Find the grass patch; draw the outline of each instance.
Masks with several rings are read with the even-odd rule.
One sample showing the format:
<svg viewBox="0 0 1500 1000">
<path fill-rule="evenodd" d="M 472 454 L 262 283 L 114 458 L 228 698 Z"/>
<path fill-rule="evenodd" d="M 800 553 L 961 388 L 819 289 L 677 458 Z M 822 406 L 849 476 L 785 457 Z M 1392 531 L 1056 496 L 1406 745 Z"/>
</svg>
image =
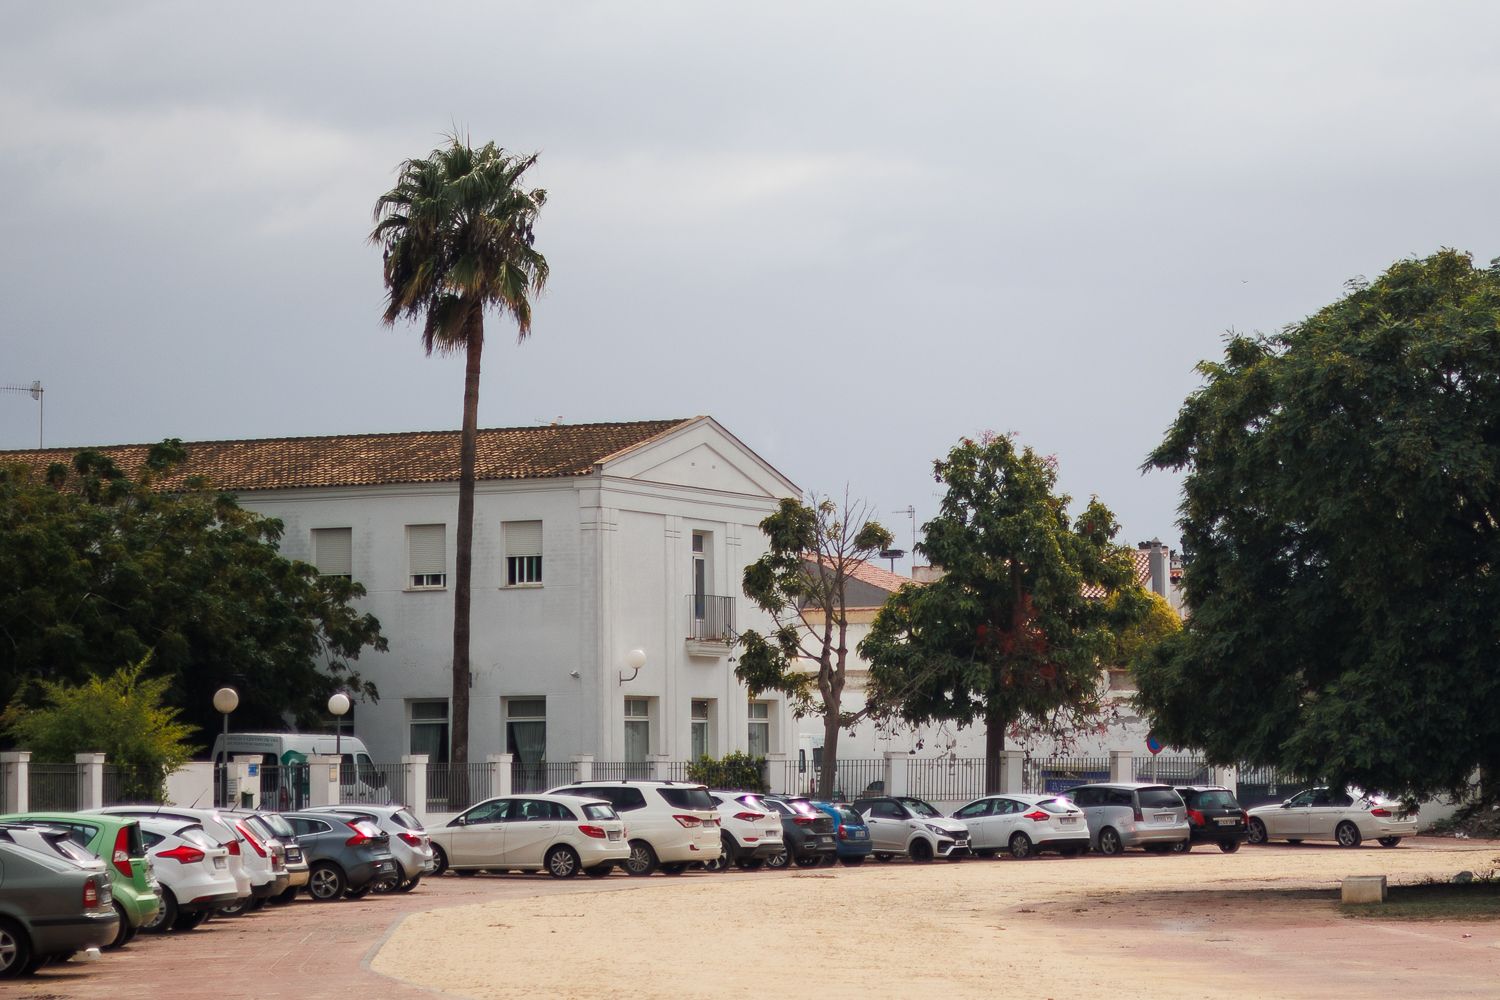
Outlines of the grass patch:
<svg viewBox="0 0 1500 1000">
<path fill-rule="evenodd" d="M 1340 911 L 1347 916 L 1415 920 L 1483 920 L 1500 919 L 1500 880 L 1492 876 L 1478 878 L 1471 882 L 1462 884 L 1432 882 L 1407 886 L 1393 886 L 1388 889 L 1388 900 L 1384 903 L 1360 904 L 1339 904 Z"/>
</svg>

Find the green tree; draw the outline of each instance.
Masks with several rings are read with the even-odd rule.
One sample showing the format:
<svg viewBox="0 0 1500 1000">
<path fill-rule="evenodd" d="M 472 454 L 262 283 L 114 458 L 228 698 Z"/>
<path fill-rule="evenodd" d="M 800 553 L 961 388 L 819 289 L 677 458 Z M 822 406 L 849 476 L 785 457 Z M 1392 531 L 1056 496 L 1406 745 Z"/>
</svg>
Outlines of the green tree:
<svg viewBox="0 0 1500 1000">
<path fill-rule="evenodd" d="M 45 706 L 33 709 L 14 704 L 0 718 L 0 725 L 8 729 L 21 746 L 29 748 L 38 762 L 71 763 L 78 752 L 104 752 L 108 763 L 119 769 L 119 794 L 125 802 L 158 802 L 163 800 L 166 777 L 188 761 L 197 749 L 188 743 L 193 728 L 177 720 L 179 712 L 162 704 L 170 685 L 170 678 L 143 676 L 150 657 L 103 677 L 92 678 L 77 686 L 43 680 L 39 684 Z"/>
<path fill-rule="evenodd" d="M 1070 524 L 1070 497 L 1056 492 L 1056 463 L 1028 448 L 1018 449 L 1009 437 L 987 436 L 979 441 L 965 439 L 935 464 L 936 479 L 947 486 L 938 515 L 926 524 L 917 550 L 944 572 L 931 584 L 903 586 L 882 608 L 858 651 L 870 662 L 870 699 L 875 705 L 912 723 L 947 721 L 962 725 L 983 722 L 986 733 L 986 791 L 998 791 L 1000 755 L 1008 729 L 1025 725 L 1034 732 L 1063 738 L 1080 727 L 1094 725 L 1102 708 L 1100 672 L 1125 632 L 1145 613 L 1145 593 L 1136 582 L 1131 553 L 1111 541 L 1119 529 L 1111 512 L 1095 497 Z M 1090 591 L 1116 597 L 1113 601 L 1087 595 Z"/>
<path fill-rule="evenodd" d="M 461 441 L 454 583 L 454 623 L 450 720 L 453 763 L 467 763 L 469 726 L 471 569 L 479 388 L 486 309 L 514 318 L 521 341 L 531 333 L 531 297 L 541 292 L 549 274 L 546 258 L 534 249 L 533 224 L 546 199 L 545 190 L 521 188 L 522 175 L 536 162 L 536 155 L 518 156 L 489 143 L 477 150 L 455 135 L 447 145 L 401 165 L 396 186 L 376 200 L 372 241 L 383 247 L 385 285 L 388 292 L 384 321 L 392 325 L 400 318 L 423 321 L 422 342 L 427 354 L 464 351 L 466 362 Z"/>
<path fill-rule="evenodd" d="M 277 550 L 282 524 L 240 508 L 235 498 L 195 481 L 172 494 L 153 489 L 152 482 L 186 457 L 180 441 L 153 446 L 145 466 L 134 479 L 98 452 L 79 452 L 71 465 L 39 470 L 22 465 L 0 469 L 0 667 L 0 702 L 37 706 L 42 692 L 28 683 L 39 679 L 78 686 L 152 654 L 152 674 L 168 679 L 166 698 L 190 725 L 212 730 L 219 722 L 210 702 L 215 689 L 229 683 L 241 692 L 236 726 L 282 728 L 288 716 L 301 726 L 323 722 L 326 697 L 339 687 L 371 700 L 379 694 L 353 666 L 363 648 L 386 649 L 377 619 L 350 606 L 365 592 L 358 583 L 318 575 L 314 567 L 282 557 Z"/>
<path fill-rule="evenodd" d="M 1110 666 L 1131 670 L 1151 654 L 1156 647 L 1182 629 L 1182 619 L 1163 596 L 1148 591 L 1144 596 L 1146 606 L 1135 623 L 1117 634 L 1115 647 L 1106 659 Z M 1116 604 L 1133 599 L 1131 595 L 1116 594 L 1110 600 Z"/>
<path fill-rule="evenodd" d="M 833 793 L 839 732 L 855 718 L 841 710 L 846 678 L 848 619 L 845 597 L 850 576 L 861 564 L 891 544 L 892 534 L 869 518 L 866 504 L 850 501 L 847 492 L 841 507 L 828 497 L 811 496 L 808 504 L 788 497 L 759 525 L 769 541 L 768 552 L 744 571 L 743 588 L 747 598 L 770 615 L 775 629 L 766 635 L 747 629 L 738 639 L 737 677 L 748 686 L 752 698 L 770 689 L 789 695 L 796 715 L 819 714 L 824 718 L 824 747 L 818 783 L 819 795 L 827 800 Z M 814 673 L 805 668 L 808 662 L 817 665 Z"/>
<path fill-rule="evenodd" d="M 1273 335 L 1229 338 L 1222 362 L 1199 365 L 1206 383 L 1190 396 L 1146 467 L 1187 471 L 1181 508 L 1190 617 L 1184 629 L 1138 667 L 1139 702 L 1165 741 L 1202 747 L 1214 761 L 1274 764 L 1306 776 L 1415 796 L 1463 788 L 1475 767 L 1500 768 L 1500 524 L 1500 264 L 1478 270 L 1466 254 L 1445 250 L 1427 258 L 1398 262 L 1374 283 L 1351 282 L 1347 296 Z"/>
<path fill-rule="evenodd" d="M 764 771 L 765 757 L 753 757 L 743 752 L 734 751 L 717 760 L 706 755 L 688 765 L 687 774 L 689 780 L 702 783 L 712 788 L 754 791 L 763 793 L 768 791 Z"/>
</svg>

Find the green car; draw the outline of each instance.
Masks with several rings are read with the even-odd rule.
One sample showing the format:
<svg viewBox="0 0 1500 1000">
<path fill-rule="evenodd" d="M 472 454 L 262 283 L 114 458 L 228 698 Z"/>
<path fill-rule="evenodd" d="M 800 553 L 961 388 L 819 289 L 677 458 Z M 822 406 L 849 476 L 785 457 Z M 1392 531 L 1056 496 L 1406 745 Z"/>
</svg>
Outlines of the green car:
<svg viewBox="0 0 1500 1000">
<path fill-rule="evenodd" d="M 109 947 L 118 948 L 133 938 L 140 927 L 155 915 L 161 904 L 158 882 L 149 865 L 138 820 L 128 817 L 95 814 L 31 812 L 0 816 L 0 821 L 17 821 L 42 822 L 69 830 L 72 840 L 104 861 L 110 876 L 114 908 L 120 916 L 119 930 Z"/>
</svg>

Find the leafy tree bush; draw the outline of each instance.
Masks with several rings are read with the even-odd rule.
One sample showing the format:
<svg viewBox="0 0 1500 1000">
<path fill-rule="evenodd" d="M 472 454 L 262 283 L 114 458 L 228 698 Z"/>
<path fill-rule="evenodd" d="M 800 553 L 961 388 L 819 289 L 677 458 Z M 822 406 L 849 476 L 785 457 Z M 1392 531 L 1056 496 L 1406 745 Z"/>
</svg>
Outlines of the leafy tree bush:
<svg viewBox="0 0 1500 1000">
<path fill-rule="evenodd" d="M 687 771 L 690 780 L 704 784 L 711 788 L 742 790 L 764 793 L 769 790 L 765 778 L 765 757 L 753 757 L 741 751 L 734 751 L 717 760 L 706 755 L 689 764 Z"/>
</svg>

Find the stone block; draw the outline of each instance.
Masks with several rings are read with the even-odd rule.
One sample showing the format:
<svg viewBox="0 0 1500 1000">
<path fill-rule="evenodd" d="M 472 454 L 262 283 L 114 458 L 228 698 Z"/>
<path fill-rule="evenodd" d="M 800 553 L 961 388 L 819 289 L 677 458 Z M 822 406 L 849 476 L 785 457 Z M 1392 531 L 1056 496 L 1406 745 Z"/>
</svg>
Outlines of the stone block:
<svg viewBox="0 0 1500 1000">
<path fill-rule="evenodd" d="M 1387 897 L 1387 878 L 1383 875 L 1378 876 L 1355 876 L 1347 877 L 1343 880 L 1341 901 L 1346 904 L 1355 903 L 1384 903 Z"/>
</svg>

